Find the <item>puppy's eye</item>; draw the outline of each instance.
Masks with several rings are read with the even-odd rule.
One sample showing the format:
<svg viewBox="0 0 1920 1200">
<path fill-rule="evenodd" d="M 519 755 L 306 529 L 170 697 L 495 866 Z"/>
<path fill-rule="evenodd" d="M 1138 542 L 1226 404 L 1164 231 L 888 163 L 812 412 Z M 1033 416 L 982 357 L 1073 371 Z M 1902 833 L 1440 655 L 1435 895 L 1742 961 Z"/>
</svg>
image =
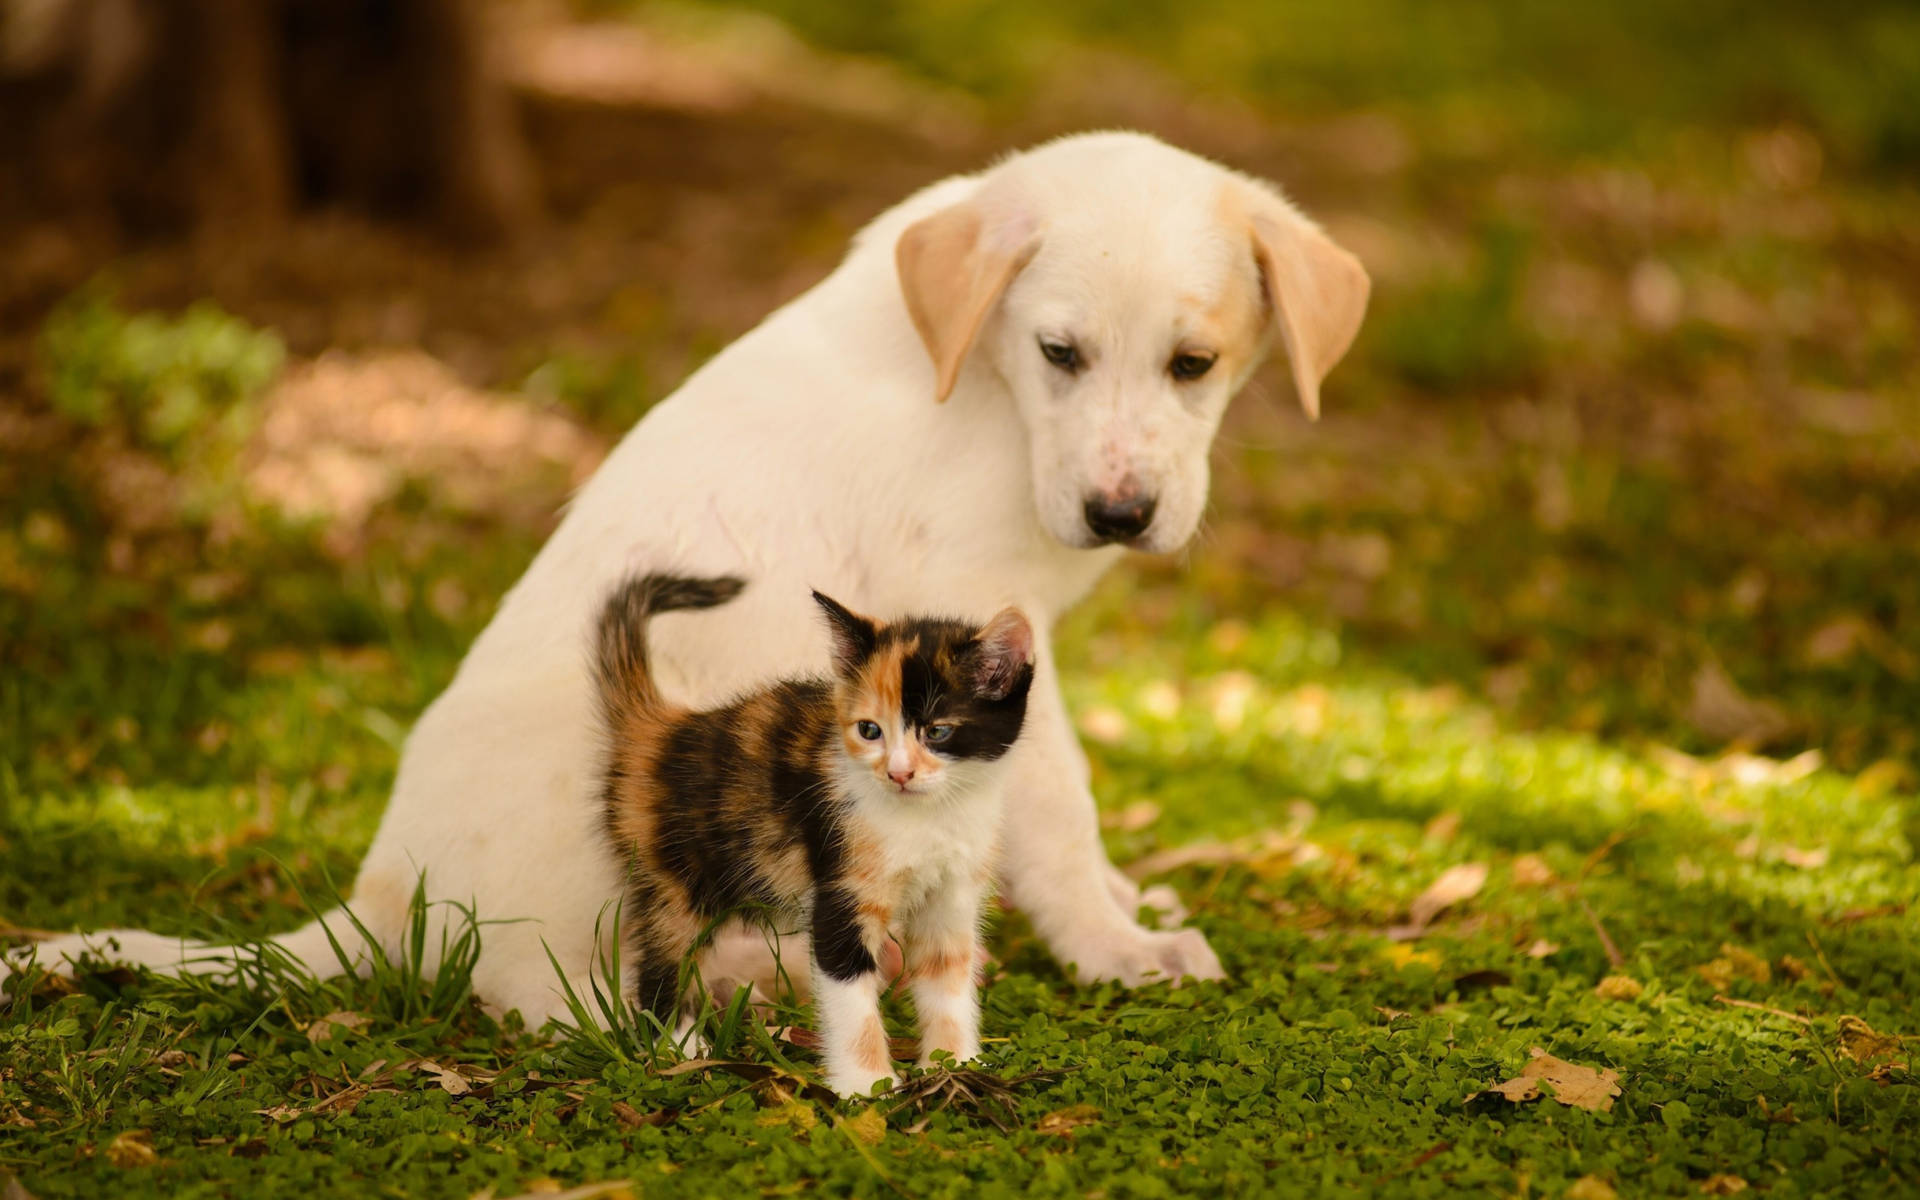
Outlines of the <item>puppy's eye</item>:
<svg viewBox="0 0 1920 1200">
<path fill-rule="evenodd" d="M 1049 363 L 1058 368 L 1069 373 L 1077 373 L 1082 364 L 1078 350 L 1072 343 L 1053 341 L 1042 339 L 1039 343 L 1042 354 Z"/>
<path fill-rule="evenodd" d="M 925 741 L 929 744 L 940 744 L 950 739 L 956 729 L 952 723 L 939 723 L 927 726 L 924 732 Z"/>
<path fill-rule="evenodd" d="M 1215 356 L 1202 354 L 1184 353 L 1174 356 L 1169 365 L 1169 371 L 1176 380 L 1185 381 L 1197 380 L 1207 374 L 1216 361 Z"/>
<path fill-rule="evenodd" d="M 881 727 L 876 723 L 870 720 L 862 720 L 857 723 L 856 732 L 861 738 L 867 741 L 875 741 L 880 739 L 882 735 Z"/>
</svg>

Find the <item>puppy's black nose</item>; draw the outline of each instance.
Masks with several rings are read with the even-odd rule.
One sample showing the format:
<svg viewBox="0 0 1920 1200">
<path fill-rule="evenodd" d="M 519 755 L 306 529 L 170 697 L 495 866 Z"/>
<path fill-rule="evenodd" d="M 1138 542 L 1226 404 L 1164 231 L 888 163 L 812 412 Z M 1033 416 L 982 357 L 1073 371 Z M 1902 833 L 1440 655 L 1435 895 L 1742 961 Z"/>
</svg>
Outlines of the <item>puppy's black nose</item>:
<svg viewBox="0 0 1920 1200">
<path fill-rule="evenodd" d="M 1129 541 L 1142 535 L 1151 525 L 1157 501 L 1151 496 L 1133 494 L 1109 495 L 1096 493 L 1085 500 L 1083 511 L 1088 529 L 1105 542 Z"/>
</svg>

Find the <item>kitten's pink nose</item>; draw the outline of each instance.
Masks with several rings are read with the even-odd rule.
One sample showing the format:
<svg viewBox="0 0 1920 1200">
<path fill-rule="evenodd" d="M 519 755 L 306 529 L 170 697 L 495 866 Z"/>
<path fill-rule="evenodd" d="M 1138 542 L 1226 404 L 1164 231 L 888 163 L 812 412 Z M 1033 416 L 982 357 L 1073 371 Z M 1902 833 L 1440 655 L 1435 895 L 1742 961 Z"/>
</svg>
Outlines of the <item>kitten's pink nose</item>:
<svg viewBox="0 0 1920 1200">
<path fill-rule="evenodd" d="M 902 770 L 889 769 L 888 776 L 896 784 L 903 787 L 913 779 L 915 772 L 909 768 Z"/>
</svg>

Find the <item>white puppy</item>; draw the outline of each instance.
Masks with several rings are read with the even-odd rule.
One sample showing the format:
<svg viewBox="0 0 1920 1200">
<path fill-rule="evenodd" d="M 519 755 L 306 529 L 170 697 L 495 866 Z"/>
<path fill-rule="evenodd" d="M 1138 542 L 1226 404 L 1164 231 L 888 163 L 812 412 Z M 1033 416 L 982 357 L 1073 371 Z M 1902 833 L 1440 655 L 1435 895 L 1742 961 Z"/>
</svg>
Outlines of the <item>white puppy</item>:
<svg viewBox="0 0 1920 1200">
<path fill-rule="evenodd" d="M 1270 187 L 1139 134 L 1105 133 L 1066 138 L 921 191 L 871 223 L 835 272 L 708 363 L 628 434 L 587 487 L 407 741 L 389 808 L 350 895 L 354 914 L 391 950 L 421 871 L 430 897 L 473 904 L 488 924 L 473 985 L 492 1007 L 518 1009 L 532 1026 L 565 1011 L 543 942 L 580 989 L 596 959 L 595 927 L 623 886 L 603 829 L 600 757 L 588 653 L 590 623 L 617 580 L 650 570 L 751 580 L 741 600 L 711 612 L 662 615 L 653 632 L 659 682 L 672 699 L 702 707 L 771 677 L 825 669 L 829 648 L 809 592 L 819 587 L 863 612 L 983 617 L 1014 604 L 1044 632 L 1125 550 L 1176 550 L 1194 534 L 1207 499 L 1209 447 L 1226 407 L 1280 334 L 1305 411 L 1317 416 L 1319 383 L 1355 337 L 1370 287 L 1364 268 Z M 1010 764 L 1002 888 L 1059 957 L 1086 979 L 1217 978 L 1221 966 L 1199 930 L 1152 931 L 1134 921 L 1135 893 L 1104 858 L 1087 771 L 1043 636 L 1027 726 Z M 42 944 L 43 962 L 90 952 L 163 970 L 219 970 L 234 954 L 149 933 L 111 930 Z M 319 921 L 277 941 L 321 974 L 339 970 Z M 766 950 L 736 941 L 713 957 L 752 975 Z M 338 911 L 321 918 L 348 947 L 362 946 Z"/>
</svg>

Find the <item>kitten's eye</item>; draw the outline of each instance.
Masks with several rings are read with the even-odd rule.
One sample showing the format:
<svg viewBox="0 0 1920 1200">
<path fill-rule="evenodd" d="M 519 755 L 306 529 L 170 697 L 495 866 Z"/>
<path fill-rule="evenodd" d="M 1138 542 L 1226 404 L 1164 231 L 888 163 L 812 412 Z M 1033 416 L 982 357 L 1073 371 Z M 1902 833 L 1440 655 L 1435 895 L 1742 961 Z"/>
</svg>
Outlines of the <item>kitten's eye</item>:
<svg viewBox="0 0 1920 1200">
<path fill-rule="evenodd" d="M 857 722 L 856 731 L 861 738 L 867 741 L 875 741 L 880 739 L 882 735 L 881 727 L 875 722 L 867 720 Z"/>
<path fill-rule="evenodd" d="M 1082 363 L 1077 347 L 1069 342 L 1050 341 L 1043 338 L 1039 343 L 1042 354 L 1050 364 L 1070 374 L 1077 373 Z"/>
<path fill-rule="evenodd" d="M 946 741 L 954 734 L 955 726 L 950 723 L 941 723 L 927 726 L 924 732 L 925 741 L 929 744 L 938 744 Z"/>
<path fill-rule="evenodd" d="M 1176 380 L 1189 381 L 1198 379 L 1206 375 L 1216 361 L 1215 356 L 1203 354 L 1184 353 L 1173 356 L 1168 369 Z"/>
</svg>

